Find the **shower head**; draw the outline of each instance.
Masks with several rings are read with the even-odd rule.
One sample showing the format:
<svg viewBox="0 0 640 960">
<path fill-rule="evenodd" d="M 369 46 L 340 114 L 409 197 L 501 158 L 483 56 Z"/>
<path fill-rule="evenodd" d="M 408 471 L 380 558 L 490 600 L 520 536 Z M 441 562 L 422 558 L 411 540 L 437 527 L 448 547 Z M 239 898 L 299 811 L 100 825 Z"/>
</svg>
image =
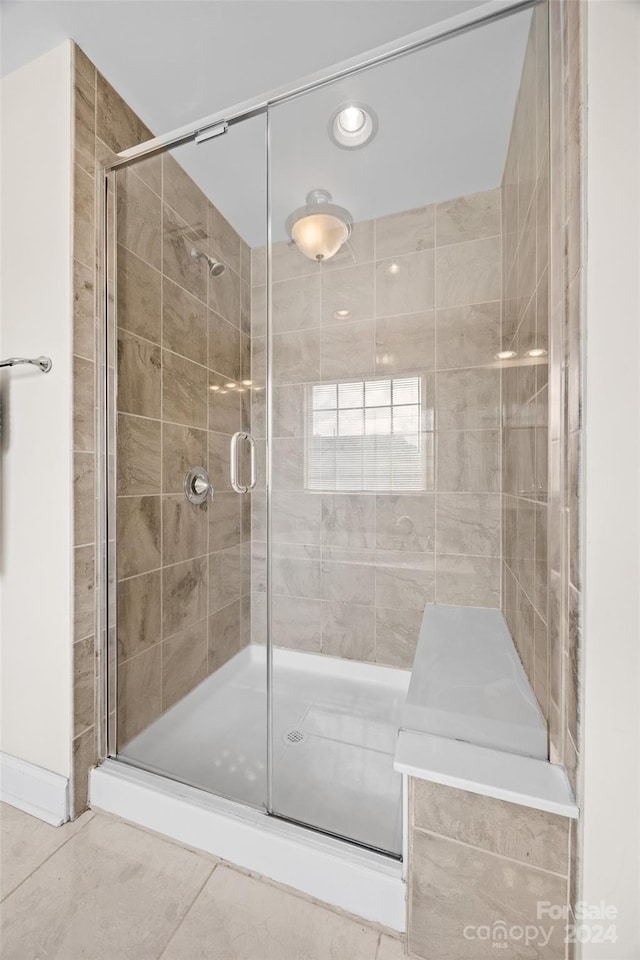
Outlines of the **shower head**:
<svg viewBox="0 0 640 960">
<path fill-rule="evenodd" d="M 202 259 L 206 260 L 209 270 L 209 275 L 213 277 L 218 277 L 226 270 L 225 265 L 220 261 L 204 253 L 193 248 L 191 250 L 191 257 L 193 261 L 197 263 Z"/>
</svg>

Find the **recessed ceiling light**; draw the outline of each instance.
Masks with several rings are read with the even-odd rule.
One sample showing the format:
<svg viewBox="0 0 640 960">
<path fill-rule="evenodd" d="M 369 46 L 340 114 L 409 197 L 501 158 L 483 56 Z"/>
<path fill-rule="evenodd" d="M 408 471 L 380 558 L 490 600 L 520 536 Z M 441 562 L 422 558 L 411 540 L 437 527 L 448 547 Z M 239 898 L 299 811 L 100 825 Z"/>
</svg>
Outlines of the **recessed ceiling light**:
<svg viewBox="0 0 640 960">
<path fill-rule="evenodd" d="M 242 381 L 243 385 L 247 386 L 251 386 L 252 384 L 252 380 L 248 379 L 246 379 Z"/>
<path fill-rule="evenodd" d="M 392 262 L 387 269 L 387 273 L 390 275 L 397 275 L 400 271 L 400 267 L 398 263 Z"/>
<path fill-rule="evenodd" d="M 342 105 L 335 110 L 330 119 L 329 126 L 330 137 L 339 147 L 347 149 L 355 149 L 363 146 L 371 140 L 376 134 L 378 125 L 377 117 L 371 108 L 361 103 L 351 102 Z"/>
<path fill-rule="evenodd" d="M 352 317 L 352 311 L 345 309 L 336 310 L 333 314 L 334 319 L 348 319 Z"/>
<path fill-rule="evenodd" d="M 497 360 L 508 360 L 513 359 L 517 356 L 517 352 L 512 350 L 499 351 L 495 356 Z"/>
<path fill-rule="evenodd" d="M 210 388 L 211 391 L 218 391 L 220 390 L 220 386 L 218 385 L 214 385 L 210 386 Z"/>
<path fill-rule="evenodd" d="M 545 357 L 547 353 L 546 349 L 542 348 L 534 348 L 526 351 L 525 356 L 532 358 L 536 358 Z"/>
<path fill-rule="evenodd" d="M 225 386 L 228 389 L 232 389 L 236 387 L 236 383 L 234 382 L 228 382 L 230 383 L 226 383 Z"/>
</svg>

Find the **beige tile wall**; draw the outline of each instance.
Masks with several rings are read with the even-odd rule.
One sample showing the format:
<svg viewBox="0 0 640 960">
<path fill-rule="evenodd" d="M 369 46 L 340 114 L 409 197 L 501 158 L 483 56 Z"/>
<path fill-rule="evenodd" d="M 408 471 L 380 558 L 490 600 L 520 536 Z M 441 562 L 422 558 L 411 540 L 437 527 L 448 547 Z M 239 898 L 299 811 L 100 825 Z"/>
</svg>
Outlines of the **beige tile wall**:
<svg viewBox="0 0 640 960">
<path fill-rule="evenodd" d="M 101 675 L 103 667 L 96 644 L 97 616 L 96 572 L 98 555 L 96 493 L 97 462 L 96 431 L 96 389 L 98 377 L 96 368 L 97 215 L 96 163 L 123 149 L 147 138 L 152 134 L 129 109 L 75 44 L 73 54 L 74 165 L 73 268 L 74 309 L 73 320 L 74 380 L 74 533 L 75 551 L 74 574 L 74 717 L 72 814 L 77 817 L 86 807 L 88 771 L 95 762 L 98 750 L 101 701 Z"/>
<path fill-rule="evenodd" d="M 583 64 L 583 4 L 572 2 L 550 3 L 551 121 L 552 158 L 551 201 L 551 317 L 549 396 L 550 409 L 549 530 L 549 615 L 550 647 L 554 680 L 551 687 L 550 741 L 553 760 L 564 764 L 580 803 L 578 768 L 579 762 L 581 692 L 580 681 L 582 585 L 580 532 L 582 491 L 581 454 L 583 441 L 582 374 L 582 294 L 584 264 L 582 206 L 583 184 L 584 83 Z M 572 881 L 572 904 L 575 897 L 577 859 L 574 851 Z"/>
<path fill-rule="evenodd" d="M 118 296 L 119 341 L 118 448 L 119 557 L 119 663 L 120 743 L 126 741 L 249 640 L 249 631 L 248 524 L 238 497 L 230 492 L 224 458 L 229 434 L 242 426 L 243 396 L 222 391 L 224 383 L 246 377 L 250 360 L 249 325 L 250 256 L 248 248 L 170 156 L 153 158 L 119 175 Z M 86 807 L 88 770 L 96 762 L 101 721 L 101 664 L 95 642 L 97 615 L 96 580 L 96 411 L 97 164 L 152 135 L 79 49 L 74 46 L 74 455 L 75 469 L 74 816 Z M 180 494 L 183 473 L 194 464 L 207 466 L 217 488 L 215 507 L 191 508 Z M 210 290 L 204 264 L 196 268 L 188 257 L 191 242 L 226 261 L 227 271 Z"/>
<path fill-rule="evenodd" d="M 118 528 L 117 537 L 118 599 L 118 745 L 122 746 L 249 642 L 249 550 L 244 548 L 240 497 L 230 490 L 228 468 L 230 435 L 243 427 L 242 379 L 249 379 L 250 356 L 247 315 L 244 333 L 241 302 L 248 302 L 251 270 L 249 248 L 169 153 L 125 169 L 117 175 L 117 234 L 118 402 L 117 449 Z M 195 507 L 184 497 L 183 480 L 188 468 L 200 465 L 207 468 L 216 492 L 214 501 Z M 190 255 L 192 247 L 225 261 L 225 273 L 212 279 L 204 262 L 194 263 Z"/>
<path fill-rule="evenodd" d="M 545 4 L 534 9 L 502 183 L 503 245 L 503 298 L 504 308 L 502 348 L 517 352 L 515 360 L 505 362 L 502 377 L 503 431 L 503 580 L 502 606 L 517 648 L 546 720 L 549 716 L 550 657 L 547 626 L 548 570 L 547 562 L 548 484 L 547 480 L 549 403 L 548 398 L 548 355 L 535 361 L 525 356 L 530 349 L 549 349 L 549 102 L 548 79 L 548 16 Z"/>
<path fill-rule="evenodd" d="M 576 825 L 567 818 L 441 785 L 414 779 L 410 780 L 410 821 L 408 949 L 411 955 L 428 960 L 479 960 L 500 955 L 512 958 L 536 957 L 540 960 L 565 960 L 565 922 L 538 916 L 538 900 L 565 907 L 568 898 L 571 837 Z M 542 928 L 542 933 L 530 934 L 531 942 L 526 946 L 510 928 Z M 505 930 L 508 938 L 500 940 L 492 935 L 498 927 Z"/>
<path fill-rule="evenodd" d="M 492 190 L 354 225 L 350 246 L 324 265 L 314 263 L 283 242 L 273 248 L 273 503 L 274 643 L 278 645 L 410 668 L 425 602 L 500 606 L 501 511 L 500 506 L 500 371 L 494 356 L 500 348 L 501 308 L 501 191 Z M 305 478 L 305 446 L 309 431 L 305 408 L 312 384 L 420 375 L 424 399 L 423 437 L 426 479 L 424 489 L 411 493 L 310 491 Z M 254 280 L 264 274 L 264 250 L 254 251 L 252 338 L 254 386 L 252 418 L 254 435 L 264 438 L 265 287 Z M 254 499 L 253 540 L 254 641 L 264 640 L 265 543 L 264 496 Z"/>
<path fill-rule="evenodd" d="M 522 353 L 533 346 L 548 349 L 548 359 L 531 367 L 515 361 L 503 371 L 503 474 L 504 494 L 503 533 L 504 566 L 503 607 L 521 657 L 548 723 L 551 760 L 564 764 L 577 791 L 579 695 L 580 593 L 580 460 L 582 439 L 581 324 L 582 255 L 581 196 L 583 98 L 581 4 L 557 0 L 535 8 L 502 187 L 504 305 L 503 346 Z"/>
<path fill-rule="evenodd" d="M 549 719 L 550 760 L 564 764 L 579 802 L 581 564 L 580 547 L 582 408 L 581 336 L 583 123 L 584 116 L 582 3 L 553 0 L 535 11 L 503 190 L 504 251 L 513 254 L 516 267 L 505 265 L 505 342 L 520 350 L 534 332 L 541 337 L 548 317 L 548 385 L 544 365 L 506 368 L 503 379 L 505 502 L 504 527 L 505 610 L 526 669 Z M 579 823 L 436 785 L 413 781 L 410 805 L 409 950 L 417 957 L 481 958 L 496 955 L 492 941 L 467 940 L 463 932 L 466 924 L 491 924 L 497 919 L 520 926 L 539 923 L 534 904 L 541 899 L 574 907 L 579 886 Z M 559 942 L 556 928 L 546 948 L 527 948 L 513 943 L 500 952 L 515 957 L 573 958 L 576 946 Z M 549 190 L 544 182 L 545 106 L 545 59 L 548 55 L 550 84 L 550 141 Z M 537 193 L 535 243 L 531 221 L 527 238 L 527 213 Z M 520 485 L 518 477 L 535 479 L 534 496 Z M 515 145 L 528 140 L 530 150 L 522 152 Z M 540 163 L 535 177 L 532 156 Z M 549 46 L 545 44 L 547 10 Z M 520 123 L 520 140 L 514 140 Z"/>
</svg>

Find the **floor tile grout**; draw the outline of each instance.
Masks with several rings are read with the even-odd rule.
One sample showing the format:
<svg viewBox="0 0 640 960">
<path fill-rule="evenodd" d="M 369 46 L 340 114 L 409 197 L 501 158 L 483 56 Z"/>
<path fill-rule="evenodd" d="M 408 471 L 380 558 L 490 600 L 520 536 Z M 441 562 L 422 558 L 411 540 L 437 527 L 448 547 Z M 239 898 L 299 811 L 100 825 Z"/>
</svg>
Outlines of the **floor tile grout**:
<svg viewBox="0 0 640 960">
<path fill-rule="evenodd" d="M 91 821 L 95 818 L 96 814 L 91 811 L 85 811 L 84 816 L 88 813 L 90 813 L 84 823 L 46 857 L 26 876 L 10 891 L 0 900 L 0 903 L 3 904 L 28 880 L 45 864 L 72 840 L 80 834 Z M 24 815 L 30 816 L 28 813 Z M 72 823 L 76 821 L 68 821 Z M 52 829 L 60 829 L 55 827 Z"/>
<path fill-rule="evenodd" d="M 187 919 L 192 909 L 197 901 L 219 865 L 218 863 L 214 863 L 211 870 L 202 884 L 195 894 L 191 902 L 185 911 L 184 915 L 169 936 L 164 946 L 158 955 L 156 960 L 160 960 L 165 954 L 171 943 Z"/>
</svg>

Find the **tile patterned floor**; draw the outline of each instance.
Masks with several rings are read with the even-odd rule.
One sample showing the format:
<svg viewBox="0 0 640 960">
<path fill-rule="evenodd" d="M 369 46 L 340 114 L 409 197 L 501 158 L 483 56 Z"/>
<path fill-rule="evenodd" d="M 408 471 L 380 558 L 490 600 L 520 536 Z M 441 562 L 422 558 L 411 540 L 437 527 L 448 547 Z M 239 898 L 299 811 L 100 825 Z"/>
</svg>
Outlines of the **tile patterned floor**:
<svg viewBox="0 0 640 960">
<path fill-rule="evenodd" d="M 249 875 L 215 859 L 105 815 L 87 812 L 76 823 L 55 829 L 5 804 L 0 807 L 1 835 L 0 860 L 0 954 L 4 960 L 190 960 L 400 960 L 405 956 L 402 942 L 383 933 L 374 926 L 331 910 L 270 882 Z"/>
</svg>

